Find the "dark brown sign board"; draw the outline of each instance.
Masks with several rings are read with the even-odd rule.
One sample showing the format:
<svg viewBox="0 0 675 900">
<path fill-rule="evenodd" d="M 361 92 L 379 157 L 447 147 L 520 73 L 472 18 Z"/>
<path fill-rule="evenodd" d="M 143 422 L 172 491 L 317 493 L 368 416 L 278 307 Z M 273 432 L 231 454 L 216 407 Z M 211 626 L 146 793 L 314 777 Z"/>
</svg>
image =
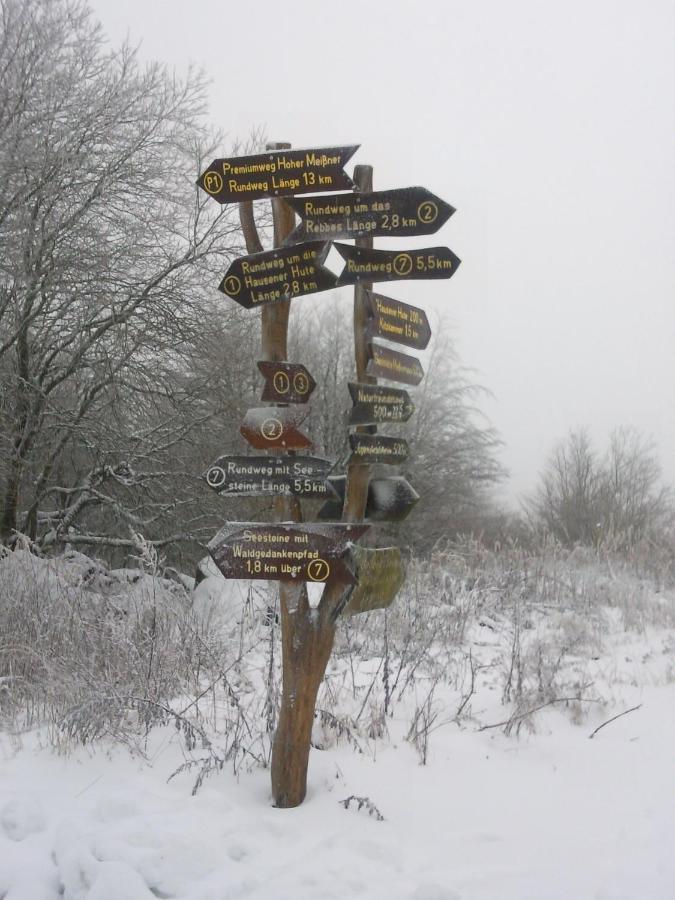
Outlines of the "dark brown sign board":
<svg viewBox="0 0 675 900">
<path fill-rule="evenodd" d="M 260 400 L 281 403 L 306 403 L 316 387 L 316 383 L 304 365 L 285 362 L 258 361 L 257 366 L 267 381 Z"/>
<path fill-rule="evenodd" d="M 204 173 L 199 176 L 197 183 L 205 192 L 222 204 L 271 197 L 353 189 L 354 183 L 342 169 L 360 145 L 352 146 L 305 149 L 279 149 L 249 156 L 215 159 Z"/>
<path fill-rule="evenodd" d="M 347 464 L 354 465 L 388 464 L 397 465 L 401 464 L 407 459 L 409 450 L 408 444 L 403 438 L 353 433 L 348 436 L 352 452 Z"/>
<path fill-rule="evenodd" d="M 336 495 L 326 478 L 333 465 L 330 460 L 312 457 L 283 455 L 259 457 L 241 455 L 220 457 L 211 465 L 204 476 L 207 484 L 220 495 L 251 496 L 291 494 L 308 498 L 325 499 Z"/>
<path fill-rule="evenodd" d="M 308 410 L 303 407 L 287 407 L 265 407 L 248 409 L 239 431 L 254 449 L 271 449 L 300 450 L 312 446 L 312 441 L 298 429 L 308 414 Z"/>
<path fill-rule="evenodd" d="M 418 359 L 409 355 L 393 350 L 381 345 L 371 342 L 368 347 L 369 359 L 366 370 L 367 375 L 415 386 L 419 384 L 424 376 L 424 371 Z"/>
<path fill-rule="evenodd" d="M 455 211 L 452 207 L 423 187 L 410 187 L 396 190 L 288 199 L 288 203 L 301 218 L 301 223 L 284 242 L 290 244 L 305 240 L 326 239 L 348 239 L 364 237 L 429 235 L 439 230 Z"/>
<path fill-rule="evenodd" d="M 391 422 L 406 422 L 412 415 L 414 408 L 407 391 L 378 385 L 350 382 L 348 385 L 353 404 L 348 417 L 348 425 L 364 425 Z"/>
<path fill-rule="evenodd" d="M 336 242 L 334 245 L 345 261 L 345 266 L 337 281 L 338 286 L 351 284 L 401 280 L 440 279 L 449 279 L 460 265 L 460 259 L 447 247 L 437 247 L 406 251 L 389 251 L 361 248 Z"/>
<path fill-rule="evenodd" d="M 421 309 L 371 291 L 366 291 L 372 317 L 369 322 L 366 337 L 378 337 L 416 349 L 426 349 L 431 336 L 431 329 L 425 312 Z"/>
<path fill-rule="evenodd" d="M 351 616 L 389 607 L 405 581 L 405 568 L 400 549 L 395 547 L 374 549 L 355 546 L 351 549 L 351 560 L 357 583 L 350 592 L 347 602 L 341 612 L 341 616 Z"/>
<path fill-rule="evenodd" d="M 419 495 L 403 476 L 392 476 L 384 478 L 374 478 L 369 481 L 365 515 L 365 522 L 384 522 L 401 521 L 406 518 L 419 499 Z M 340 519 L 342 513 L 346 484 L 346 476 L 332 476 L 328 479 L 341 500 L 329 500 L 319 509 L 318 518 L 322 520 Z"/>
<path fill-rule="evenodd" d="M 330 248 L 330 243 L 318 241 L 300 244 L 285 248 L 248 255 L 234 260 L 227 271 L 219 286 L 219 290 L 247 309 L 256 308 L 263 305 L 331 289 L 336 286 L 336 276 L 322 264 Z"/>
<path fill-rule="evenodd" d="M 324 582 L 335 581 L 346 585 L 355 583 L 355 577 L 349 565 L 349 549 L 368 529 L 368 525 L 272 524 L 242 523 L 228 523 L 209 543 L 207 549 L 225 578 Z"/>
</svg>

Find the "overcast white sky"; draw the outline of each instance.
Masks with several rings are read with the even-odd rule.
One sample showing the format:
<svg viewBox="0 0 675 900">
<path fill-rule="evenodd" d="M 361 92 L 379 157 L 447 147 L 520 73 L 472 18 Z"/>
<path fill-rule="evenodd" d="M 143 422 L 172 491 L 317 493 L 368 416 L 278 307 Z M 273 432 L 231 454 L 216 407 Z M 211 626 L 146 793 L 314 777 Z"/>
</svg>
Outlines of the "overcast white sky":
<svg viewBox="0 0 675 900">
<path fill-rule="evenodd" d="M 449 311 L 462 361 L 477 370 L 477 379 L 495 394 L 483 407 L 506 441 L 502 459 L 511 472 L 510 495 L 530 489 L 551 446 L 573 426 L 586 425 L 601 446 L 615 425 L 634 425 L 656 440 L 667 479 L 675 483 L 675 100 L 675 4 L 670 0 L 571 0 L 556 4 L 535 0 L 439 0 L 368 2 L 186 0 L 94 0 L 92 5 L 111 40 L 141 42 L 143 57 L 161 60 L 181 71 L 192 61 L 212 77 L 211 119 L 234 140 L 263 125 L 270 140 L 286 140 L 298 147 L 361 143 L 353 162 L 374 165 L 376 190 L 423 184 L 458 210 L 438 235 L 411 243 L 422 247 L 446 243 L 464 262 L 452 281 L 382 285 L 382 292 L 422 306 Z M 412 244 L 404 239 L 378 239 L 376 247 L 398 249 Z"/>
</svg>

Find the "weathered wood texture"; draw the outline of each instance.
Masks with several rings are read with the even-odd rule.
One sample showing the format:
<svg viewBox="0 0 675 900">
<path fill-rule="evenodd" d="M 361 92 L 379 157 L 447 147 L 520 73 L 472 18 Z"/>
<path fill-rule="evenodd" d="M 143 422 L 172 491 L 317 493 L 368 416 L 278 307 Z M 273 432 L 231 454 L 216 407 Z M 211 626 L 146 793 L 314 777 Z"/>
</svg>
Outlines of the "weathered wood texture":
<svg viewBox="0 0 675 900">
<path fill-rule="evenodd" d="M 370 308 L 366 291 L 372 288 L 372 284 L 355 284 L 354 293 L 354 346 L 356 369 L 356 381 L 360 383 L 376 383 L 376 379 L 367 374 L 369 358 L 367 332 Z M 369 466 L 351 464 L 348 468 L 343 518 L 346 522 L 360 522 L 364 520 L 371 469 Z M 373 166 L 360 165 L 355 167 L 354 181 L 358 191 L 366 193 L 373 191 Z M 369 237 L 355 239 L 356 248 L 373 249 L 373 240 Z M 373 433 L 377 430 L 372 426 L 357 427 L 357 432 Z"/>
</svg>

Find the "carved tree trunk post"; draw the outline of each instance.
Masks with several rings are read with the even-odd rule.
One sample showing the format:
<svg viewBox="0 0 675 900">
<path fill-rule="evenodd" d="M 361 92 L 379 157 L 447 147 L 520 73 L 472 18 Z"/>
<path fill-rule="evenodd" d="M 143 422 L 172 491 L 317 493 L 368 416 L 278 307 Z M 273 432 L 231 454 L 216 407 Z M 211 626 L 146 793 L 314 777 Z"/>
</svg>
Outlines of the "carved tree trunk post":
<svg viewBox="0 0 675 900">
<path fill-rule="evenodd" d="M 345 589 L 343 585 L 332 583 L 326 585 L 318 609 L 310 608 L 306 583 L 279 582 L 282 650 L 282 699 L 272 751 L 271 774 L 273 802 L 276 807 L 288 808 L 300 805 L 306 796 L 307 773 L 316 699 L 333 646 L 336 620 L 344 603 Z M 286 361 L 290 301 L 283 301 L 262 307 L 262 359 L 269 361 Z M 357 286 L 355 296 L 355 342 L 357 358 L 357 379 L 365 381 L 366 349 L 364 334 L 367 316 L 366 303 L 362 288 Z M 348 495 L 351 512 L 342 517 L 348 521 L 362 521 L 369 474 L 362 471 L 355 469 Z M 274 221 L 274 246 L 278 248 L 294 227 L 295 217 L 291 208 L 280 198 L 272 201 Z M 243 201 L 240 205 L 240 215 L 248 253 L 259 252 L 262 248 L 254 222 L 252 203 Z M 299 499 L 281 495 L 274 501 L 277 521 L 303 522 Z M 358 190 L 372 190 L 372 168 L 357 167 L 363 171 L 362 182 L 357 181 Z M 290 144 L 270 144 L 267 149 L 289 149 Z M 372 246 L 372 241 L 358 239 L 358 246 Z"/>
<path fill-rule="evenodd" d="M 377 383 L 377 379 L 366 375 L 368 360 L 368 344 L 366 333 L 368 318 L 368 303 L 365 290 L 372 289 L 372 284 L 361 284 L 357 283 L 354 288 L 354 343 L 356 370 L 356 380 L 361 383 Z M 361 465 L 351 465 L 347 472 L 343 520 L 354 523 L 363 521 L 365 516 L 370 472 L 370 467 Z M 359 165 L 354 169 L 354 180 L 357 190 L 362 193 L 373 192 L 373 166 Z M 364 237 L 355 239 L 356 248 L 373 249 L 373 237 Z M 358 426 L 357 432 L 371 433 L 377 430 L 374 426 Z"/>
<path fill-rule="evenodd" d="M 327 629 L 321 627 L 309 604 L 306 583 L 279 582 L 282 650 L 282 696 L 278 721 L 272 749 L 271 776 L 274 806 L 288 808 L 300 805 L 305 798 L 308 763 L 316 698 L 333 645 L 334 627 Z M 287 359 L 287 339 L 290 305 L 290 301 L 262 307 L 263 359 L 274 361 Z M 274 219 L 274 245 L 279 246 L 294 227 L 295 217 L 291 208 L 282 200 L 273 200 L 272 204 Z M 276 499 L 278 521 L 302 522 L 301 504 L 297 498 L 282 496 Z"/>
<path fill-rule="evenodd" d="M 333 644 L 334 626 L 322 627 L 318 616 L 312 614 L 305 583 L 279 582 L 281 625 L 283 681 L 281 706 L 273 745 L 271 771 L 273 800 L 276 807 L 293 807 L 302 803 L 306 793 L 306 780 L 316 697 Z M 262 307 L 262 359 L 269 361 L 286 361 L 290 300 Z M 295 225 L 294 211 L 281 199 L 272 201 L 274 221 L 274 246 L 279 247 Z M 277 521 L 302 522 L 302 512 L 299 500 L 295 497 L 281 496 L 274 501 Z M 249 253 L 262 250 L 253 221 L 252 205 L 241 204 L 241 215 Z M 276 143 L 267 149 L 289 149 L 291 145 Z"/>
</svg>

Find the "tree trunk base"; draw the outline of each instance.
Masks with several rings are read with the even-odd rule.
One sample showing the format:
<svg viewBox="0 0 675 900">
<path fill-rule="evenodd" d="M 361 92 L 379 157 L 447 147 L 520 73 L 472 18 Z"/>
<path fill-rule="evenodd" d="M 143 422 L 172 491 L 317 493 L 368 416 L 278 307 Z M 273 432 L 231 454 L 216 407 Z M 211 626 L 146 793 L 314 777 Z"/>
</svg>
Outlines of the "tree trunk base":
<svg viewBox="0 0 675 900">
<path fill-rule="evenodd" d="M 306 796 L 307 774 L 316 699 L 334 643 L 335 628 L 333 624 L 321 620 L 317 611 L 310 608 L 306 598 L 306 588 L 281 588 L 281 601 L 283 663 L 283 688 L 280 712 L 272 750 L 271 777 L 274 807 L 291 808 L 301 804 Z M 293 612 L 288 611 L 298 592 L 302 598 Z M 289 597 L 288 593 L 296 593 L 295 597 Z"/>
</svg>

